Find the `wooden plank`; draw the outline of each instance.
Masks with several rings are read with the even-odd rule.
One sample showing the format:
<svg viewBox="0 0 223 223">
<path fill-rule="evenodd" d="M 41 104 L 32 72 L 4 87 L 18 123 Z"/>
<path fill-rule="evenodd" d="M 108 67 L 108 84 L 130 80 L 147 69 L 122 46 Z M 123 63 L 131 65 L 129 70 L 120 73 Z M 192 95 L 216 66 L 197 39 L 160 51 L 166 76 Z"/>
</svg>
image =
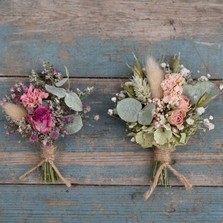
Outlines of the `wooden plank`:
<svg viewBox="0 0 223 223">
<path fill-rule="evenodd" d="M 88 85 L 94 85 L 96 89 L 95 93 L 86 100 L 92 107 L 91 117 L 86 120 L 86 125 L 78 134 L 59 140 L 57 144 L 59 149 L 57 162 L 59 167 L 63 174 L 75 184 L 119 185 L 148 185 L 152 162 L 152 151 L 143 149 L 139 146 L 131 142 L 126 135 L 124 123 L 107 115 L 107 109 L 112 108 L 113 104 L 110 99 L 114 93 L 119 91 L 122 80 L 116 79 L 72 79 L 72 87 L 78 87 L 82 88 Z M 214 116 L 215 130 L 204 134 L 196 134 L 186 147 L 181 147 L 173 154 L 173 158 L 176 162 L 174 166 L 180 171 L 195 185 L 223 186 L 223 162 L 222 115 L 222 103 L 223 95 L 220 95 L 208 108 L 210 114 Z M 3 126 L 6 121 L 1 113 L 0 130 L 0 183 L 19 183 L 18 177 L 29 168 L 38 161 L 39 145 L 31 145 L 19 136 L 6 136 Z M 0 96 L 4 96 L 15 81 L 14 78 L 0 78 L 1 89 Z M 24 183 L 33 184 L 41 184 L 37 173 L 30 176 Z M 179 185 L 180 183 L 176 178 L 171 175 L 170 180 L 171 185 Z M 93 118 L 94 114 L 100 114 L 100 120 L 96 122 Z M 17 80 L 25 81 L 22 77 Z M 222 81 L 216 83 L 220 84 Z"/>
<path fill-rule="evenodd" d="M 68 190 L 59 186 L 26 186 L 0 185 L 0 219 L 1 223 L 12 223 L 16 222 L 21 223 L 27 222 L 38 223 L 69 223 L 73 222 L 86 223 L 120 223 L 124 222 L 133 223 L 137 222 L 141 223 L 146 222 L 152 223 L 165 222 L 176 222 L 189 223 L 193 222 L 202 223 L 207 223 L 211 222 L 220 223 L 223 221 L 223 188 L 214 187 L 212 188 L 203 188 L 201 187 L 195 188 L 191 191 L 185 191 L 184 188 L 177 187 L 169 188 L 157 188 L 156 192 L 152 196 L 146 203 L 143 199 L 143 194 L 147 189 L 147 187 L 130 187 L 132 186 L 122 187 L 118 186 L 114 187 L 97 187 L 89 186 L 73 187 Z"/>
<path fill-rule="evenodd" d="M 125 64 L 133 61 L 132 51 L 143 61 L 146 54 L 151 54 L 157 58 L 167 55 L 181 53 L 183 63 L 195 73 L 199 70 L 203 73 L 211 73 L 214 78 L 222 78 L 223 65 L 221 60 L 223 53 L 222 43 L 223 33 L 222 25 L 223 13 L 223 3 L 217 0 L 211 1 L 160 0 L 156 1 L 110 0 L 103 1 L 98 0 L 94 1 L 88 0 L 83 1 L 77 0 L 52 1 L 42 0 L 7 1 L 3 0 L 0 4 L 0 12 L 1 16 L 0 23 L 0 72 L 4 75 L 14 74 L 18 76 L 28 72 L 32 69 L 38 69 L 43 60 L 49 59 L 56 65 L 59 70 L 63 70 L 63 66 L 67 65 L 73 75 L 81 77 L 124 77 L 128 76 L 129 71 Z"/>
</svg>

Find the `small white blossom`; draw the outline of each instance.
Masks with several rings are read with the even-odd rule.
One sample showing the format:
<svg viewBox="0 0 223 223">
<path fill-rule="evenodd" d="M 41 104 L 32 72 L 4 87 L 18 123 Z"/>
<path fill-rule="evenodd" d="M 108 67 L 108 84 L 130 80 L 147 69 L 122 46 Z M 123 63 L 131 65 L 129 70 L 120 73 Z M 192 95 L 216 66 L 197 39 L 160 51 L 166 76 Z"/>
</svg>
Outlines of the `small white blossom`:
<svg viewBox="0 0 223 223">
<path fill-rule="evenodd" d="M 207 78 L 210 79 L 211 77 L 211 75 L 209 74 L 207 74 Z"/>
<path fill-rule="evenodd" d="M 116 103 L 117 99 L 116 97 L 112 97 L 111 100 L 112 101 L 115 103 Z"/>
<path fill-rule="evenodd" d="M 100 117 L 99 115 L 95 115 L 94 118 L 95 121 L 97 121 L 101 118 Z"/>
<path fill-rule="evenodd" d="M 203 107 L 198 107 L 196 110 L 199 115 L 201 115 L 205 112 L 205 108 Z"/>
<path fill-rule="evenodd" d="M 161 67 L 164 68 L 166 67 L 166 63 L 161 63 Z"/>
<path fill-rule="evenodd" d="M 135 138 L 133 136 L 130 141 L 133 142 L 135 142 Z"/>
<path fill-rule="evenodd" d="M 198 78 L 198 81 L 208 81 L 208 78 L 205 76 L 200 76 L 202 77 Z"/>
<path fill-rule="evenodd" d="M 223 90 L 223 85 L 222 83 L 219 87 L 220 90 Z"/>
<path fill-rule="evenodd" d="M 111 117 L 114 113 L 113 109 L 108 109 L 108 113 Z"/>
<path fill-rule="evenodd" d="M 194 120 L 191 118 L 187 118 L 186 121 L 188 125 L 193 125 L 194 124 Z"/>
<path fill-rule="evenodd" d="M 182 67 L 181 71 L 180 69 L 180 74 L 184 77 L 186 78 L 187 77 L 190 75 L 190 70 L 186 69 L 188 68 Z"/>
<path fill-rule="evenodd" d="M 214 129 L 215 127 L 213 123 L 210 123 L 208 119 L 204 119 L 203 122 L 205 127 L 207 127 L 209 131 Z"/>
<path fill-rule="evenodd" d="M 209 116 L 209 119 L 212 120 L 213 120 L 213 116 Z"/>
<path fill-rule="evenodd" d="M 176 127 L 180 130 L 183 130 L 184 128 L 183 124 L 182 126 Z"/>
</svg>

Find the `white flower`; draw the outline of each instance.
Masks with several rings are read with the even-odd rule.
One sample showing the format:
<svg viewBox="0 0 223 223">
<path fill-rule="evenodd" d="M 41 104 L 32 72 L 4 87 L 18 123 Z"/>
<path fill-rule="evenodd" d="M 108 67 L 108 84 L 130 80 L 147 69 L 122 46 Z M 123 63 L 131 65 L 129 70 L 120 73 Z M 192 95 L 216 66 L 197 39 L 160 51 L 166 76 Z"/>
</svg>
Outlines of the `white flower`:
<svg viewBox="0 0 223 223">
<path fill-rule="evenodd" d="M 166 63 L 161 63 L 161 67 L 164 68 L 166 67 Z"/>
<path fill-rule="evenodd" d="M 190 75 L 190 70 L 186 69 L 188 68 L 182 67 L 181 71 L 180 69 L 180 74 L 184 77 L 186 78 L 187 77 Z"/>
<path fill-rule="evenodd" d="M 209 74 L 207 74 L 207 78 L 210 79 L 211 77 L 211 75 Z"/>
<path fill-rule="evenodd" d="M 212 120 L 213 120 L 213 116 L 209 116 L 209 119 Z"/>
<path fill-rule="evenodd" d="M 114 113 L 113 109 L 108 109 L 108 113 L 111 117 Z"/>
<path fill-rule="evenodd" d="M 222 83 L 219 87 L 220 90 L 223 90 L 223 85 Z"/>
<path fill-rule="evenodd" d="M 99 115 L 95 115 L 94 118 L 95 121 L 97 121 L 101 118 L 100 117 Z"/>
<path fill-rule="evenodd" d="M 187 118 L 186 121 L 188 125 L 193 125 L 194 124 L 194 120 L 191 118 Z"/>
<path fill-rule="evenodd" d="M 112 101 L 115 103 L 116 103 L 117 99 L 116 97 L 112 97 L 111 100 Z"/>
<path fill-rule="evenodd" d="M 201 115 L 205 112 L 205 108 L 203 107 L 198 107 L 196 110 L 199 115 Z"/>
<path fill-rule="evenodd" d="M 214 129 L 215 127 L 213 123 L 210 123 L 208 119 L 204 119 L 203 122 L 205 127 L 207 127 L 209 131 Z"/>
<path fill-rule="evenodd" d="M 198 78 L 198 81 L 208 81 L 208 78 L 205 76 L 200 76 L 202 77 Z"/>
</svg>

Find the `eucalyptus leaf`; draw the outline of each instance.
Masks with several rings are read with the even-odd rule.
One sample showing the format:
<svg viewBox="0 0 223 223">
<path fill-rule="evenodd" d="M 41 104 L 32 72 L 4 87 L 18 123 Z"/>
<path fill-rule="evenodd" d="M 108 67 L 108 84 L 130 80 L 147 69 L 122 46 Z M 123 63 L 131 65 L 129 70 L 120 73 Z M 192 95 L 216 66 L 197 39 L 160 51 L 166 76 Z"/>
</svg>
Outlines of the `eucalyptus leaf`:
<svg viewBox="0 0 223 223">
<path fill-rule="evenodd" d="M 184 133 L 179 134 L 181 135 L 180 142 L 180 143 L 185 144 L 186 142 L 186 134 Z"/>
<path fill-rule="evenodd" d="M 71 115 L 67 117 L 71 117 L 73 118 L 73 122 L 66 125 L 65 128 L 70 135 L 75 133 L 79 131 L 83 126 L 83 124 L 82 119 L 80 115 Z"/>
<path fill-rule="evenodd" d="M 63 78 L 63 79 L 55 83 L 55 84 L 57 87 L 61 87 L 63 85 L 67 82 L 68 78 Z"/>
<path fill-rule="evenodd" d="M 66 90 L 62 88 L 58 88 L 54 86 L 48 85 L 46 83 L 45 88 L 49 93 L 50 93 L 57 96 L 59 99 L 65 97 L 66 93 Z"/>
<path fill-rule="evenodd" d="M 72 92 L 68 92 L 70 93 L 66 93 L 65 100 L 64 100 L 67 106 L 71 108 L 72 110 L 77 111 L 81 111 L 83 110 L 83 106 L 81 101 L 79 97 L 76 93 Z"/>
<path fill-rule="evenodd" d="M 218 95 L 219 91 L 218 87 L 213 83 L 209 81 L 204 81 L 202 82 L 197 82 L 197 83 L 193 85 L 189 84 L 183 86 L 183 94 L 189 98 L 190 99 L 190 103 L 195 104 L 197 104 L 199 100 L 205 93 L 205 100 L 202 100 L 202 105 L 204 106 Z"/>
<path fill-rule="evenodd" d="M 128 122 L 136 122 L 137 120 L 138 114 L 140 110 L 141 112 L 142 106 L 142 105 L 138 100 L 131 98 L 127 98 L 118 102 L 117 107 L 117 112 L 120 118 L 125 121 Z"/>
<path fill-rule="evenodd" d="M 138 120 L 139 124 L 144 125 L 150 125 L 152 121 L 155 110 L 155 105 L 152 103 L 151 103 L 147 105 L 139 112 L 138 116 Z"/>
</svg>

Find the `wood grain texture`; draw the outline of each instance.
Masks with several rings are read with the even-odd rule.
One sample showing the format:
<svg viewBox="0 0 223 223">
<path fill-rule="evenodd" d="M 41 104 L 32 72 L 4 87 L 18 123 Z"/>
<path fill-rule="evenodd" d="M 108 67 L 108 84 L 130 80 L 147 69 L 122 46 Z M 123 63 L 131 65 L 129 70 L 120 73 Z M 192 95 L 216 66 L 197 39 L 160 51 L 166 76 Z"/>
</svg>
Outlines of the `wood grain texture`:
<svg viewBox="0 0 223 223">
<path fill-rule="evenodd" d="M 183 63 L 195 73 L 199 70 L 205 73 L 211 73 L 214 78 L 222 78 L 223 66 L 221 60 L 223 53 L 222 43 L 223 35 L 222 23 L 223 19 L 223 5 L 221 0 L 208 1 L 162 0 L 141 1 L 128 0 L 108 0 L 104 1 L 96 0 L 66 0 L 62 1 L 56 0 L 33 0 L 13 1 L 0 0 L 0 12 L 1 16 L 0 23 L 0 72 L 4 75 L 20 75 L 30 72 L 31 69 L 39 67 L 43 60 L 51 60 L 61 71 L 66 64 L 74 76 L 95 77 L 125 77 L 129 74 L 125 63 L 133 63 L 132 51 L 144 62 L 145 55 L 150 54 L 157 58 L 167 55 L 173 55 L 181 52 Z"/>
<path fill-rule="evenodd" d="M 130 141 L 126 134 L 124 122 L 111 117 L 107 114 L 107 110 L 114 107 L 110 97 L 120 90 L 121 83 L 127 80 L 111 79 L 72 79 L 72 88 L 78 87 L 83 88 L 87 86 L 95 86 L 96 92 L 85 101 L 93 108 L 89 118 L 85 122 L 85 126 L 78 134 L 58 140 L 57 144 L 59 149 L 57 163 L 63 174 L 74 184 L 115 185 L 148 185 L 150 177 L 152 162 L 152 151 L 148 149 L 143 149 Z M 174 167 L 184 174 L 190 180 L 192 184 L 199 186 L 223 186 L 223 160 L 222 119 L 222 94 L 208 107 L 209 114 L 214 115 L 215 130 L 205 134 L 197 133 L 191 140 L 187 146 L 179 147 L 173 155 L 175 162 Z M 18 135 L 14 136 L 6 136 L 3 126 L 6 121 L 1 113 L 0 144 L 0 183 L 19 183 L 18 178 L 20 175 L 33 165 L 39 161 L 39 145 L 31 145 Z M 13 78 L 1 78 L 0 83 L 1 87 L 1 97 L 8 93 L 10 86 L 17 81 Z M 33 184 L 42 184 L 39 179 L 38 172 L 28 177 L 24 183 Z M 170 181 L 171 185 L 179 185 L 180 183 L 174 176 L 170 175 Z M 100 114 L 100 120 L 96 122 L 92 117 L 96 114 Z M 24 77 L 17 80 L 24 82 Z M 223 83 L 218 81 L 217 84 Z"/>
<path fill-rule="evenodd" d="M 58 186 L 24 186 L 0 185 L 0 219 L 1 223 L 22 223 L 26 222 L 39 223 L 66 223 L 70 222 L 87 223 L 137 223 L 157 223 L 164 222 L 168 223 L 177 222 L 188 223 L 197 222 L 208 223 L 212 222 L 219 223 L 223 222 L 223 215 L 222 213 L 223 205 L 222 201 L 223 197 L 223 188 L 203 188 L 201 187 L 195 188 L 191 191 L 185 191 L 184 188 L 157 188 L 156 193 L 152 195 L 149 201 L 145 202 L 142 198 L 144 193 L 148 187 L 122 187 L 118 186 L 114 187 L 95 187 L 91 186 L 73 187 L 67 190 Z"/>
</svg>

